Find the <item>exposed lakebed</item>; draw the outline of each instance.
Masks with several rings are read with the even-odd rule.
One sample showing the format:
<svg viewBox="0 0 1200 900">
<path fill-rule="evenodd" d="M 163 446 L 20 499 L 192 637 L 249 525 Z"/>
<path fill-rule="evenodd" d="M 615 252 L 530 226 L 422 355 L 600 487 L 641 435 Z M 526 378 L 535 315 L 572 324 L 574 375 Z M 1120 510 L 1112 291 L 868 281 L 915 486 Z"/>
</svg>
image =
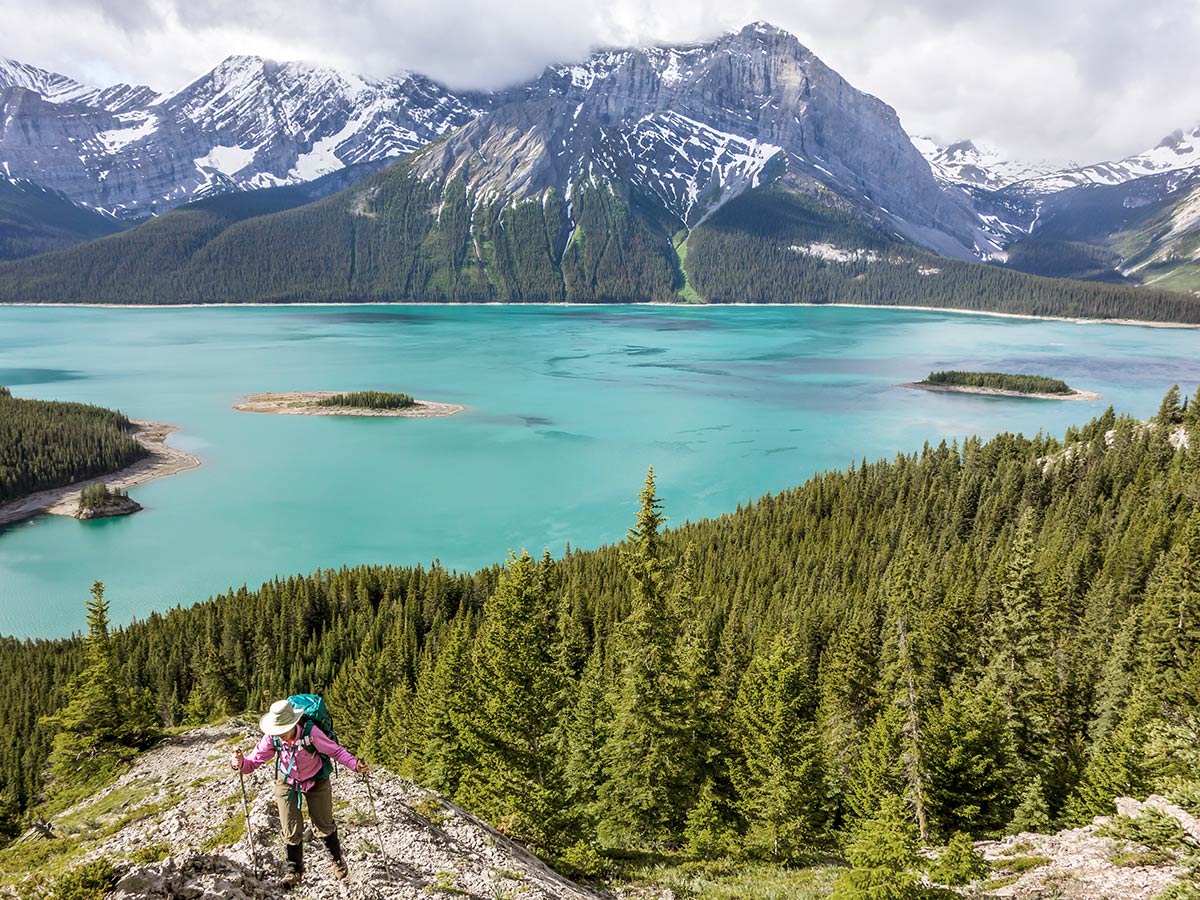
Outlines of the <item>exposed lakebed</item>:
<svg viewBox="0 0 1200 900">
<path fill-rule="evenodd" d="M 1113 406 L 1148 418 L 1172 382 L 1189 394 L 1200 380 L 1200 331 L 1014 319 L 911 310 L 785 307 L 770 308 L 358 306 L 176 309 L 0 308 L 0 378 L 17 396 L 86 401 L 182 426 L 168 441 L 201 457 L 202 466 L 131 490 L 145 510 L 135 516 L 86 522 L 48 516 L 0 529 L 0 632 L 51 637 L 82 627 L 87 588 L 96 577 L 108 583 L 114 622 L 202 599 L 225 589 L 326 566 L 365 562 L 473 567 L 501 561 L 509 549 L 589 547 L 619 539 L 630 524 L 646 466 L 653 463 L 671 521 L 721 514 L 761 494 L 798 484 L 817 471 L 920 449 L 923 442 L 1009 430 L 1061 432 Z M 466 411 L 444 418 L 243 415 L 231 409 L 248 392 L 335 389 L 403 390 L 420 397 L 451 398 Z M 1044 373 L 1100 393 L 1103 401 L 1055 404 L 901 388 L 932 370 L 957 368 Z"/>
</svg>

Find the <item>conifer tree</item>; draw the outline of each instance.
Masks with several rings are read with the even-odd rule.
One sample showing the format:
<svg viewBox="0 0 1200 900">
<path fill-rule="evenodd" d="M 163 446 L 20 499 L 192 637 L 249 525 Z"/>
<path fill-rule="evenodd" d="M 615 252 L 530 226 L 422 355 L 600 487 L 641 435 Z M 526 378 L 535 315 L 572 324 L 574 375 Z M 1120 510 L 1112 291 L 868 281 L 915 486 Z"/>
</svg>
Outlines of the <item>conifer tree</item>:
<svg viewBox="0 0 1200 900">
<path fill-rule="evenodd" d="M 122 683 L 118 677 L 109 630 L 108 603 L 104 598 L 104 584 L 95 580 L 86 604 L 88 631 L 84 644 L 85 667 L 72 681 L 67 690 L 68 703 L 57 713 L 43 722 L 56 730 L 50 760 L 51 774 L 56 784 L 67 788 L 91 777 L 102 777 L 113 771 L 113 765 L 150 743 L 157 730 L 150 694 Z"/>
<path fill-rule="evenodd" d="M 820 737 L 815 724 L 816 696 L 809 681 L 807 660 L 798 656 L 786 637 L 768 655 L 756 657 L 746 672 L 733 712 L 739 751 L 733 770 L 739 810 L 748 827 L 746 842 L 751 849 L 775 859 L 792 859 L 818 845 L 828 819 Z"/>
<path fill-rule="evenodd" d="M 1179 385 L 1175 384 L 1168 391 L 1161 402 L 1159 409 L 1154 420 L 1160 425 L 1166 428 L 1170 428 L 1181 423 L 1184 418 L 1184 409 L 1181 403 L 1181 394 Z"/>
<path fill-rule="evenodd" d="M 572 711 L 568 714 L 565 732 L 566 752 L 565 777 L 570 805 L 580 828 L 593 833 L 601 816 L 600 794 L 606 779 L 604 749 L 611 733 L 612 717 L 610 686 L 602 645 L 597 644 L 589 658 L 573 693 Z"/>
<path fill-rule="evenodd" d="M 464 740 L 463 729 L 469 710 L 470 645 L 473 621 L 465 617 L 446 627 L 444 637 L 436 655 L 427 663 L 414 700 L 411 722 L 416 750 L 413 768 L 415 777 L 435 790 L 452 796 L 456 794 L 465 773 L 473 762 Z"/>
<path fill-rule="evenodd" d="M 651 468 L 640 496 L 640 507 L 621 559 L 632 584 L 632 609 L 616 633 L 619 671 L 615 697 L 613 726 L 603 752 L 607 779 L 600 792 L 605 812 L 600 829 L 600 839 L 610 846 L 652 845 L 677 838 L 683 831 L 684 817 L 694 798 L 687 795 L 685 787 L 695 779 L 684 763 L 689 758 L 683 691 L 674 650 L 678 624 L 668 602 L 667 563 L 662 559 L 660 530 L 664 522 Z"/>
<path fill-rule="evenodd" d="M 1017 769 L 1013 740 L 1005 709 L 996 694 L 994 685 L 987 679 L 977 684 L 962 682 L 943 692 L 941 705 L 930 714 L 925 733 L 930 784 L 930 809 L 935 831 L 943 837 L 971 829 L 984 832 L 1000 828 L 1008 821 L 1015 801 L 1012 785 Z"/>
<path fill-rule="evenodd" d="M 544 847 L 553 839 L 562 800 L 561 774 L 557 757 L 559 742 L 556 732 L 564 688 L 564 675 L 554 654 L 552 639 L 555 632 L 554 607 L 547 580 L 549 562 L 539 565 L 527 553 L 511 556 L 495 590 L 484 604 L 482 620 L 472 648 L 472 700 L 465 720 L 464 741 L 473 763 L 457 793 L 471 808 L 536 846 Z"/>
<path fill-rule="evenodd" d="M 904 801 L 895 794 L 884 798 L 876 814 L 859 826 L 846 852 L 851 868 L 843 872 L 836 881 L 831 900 L 918 900 L 921 896 L 920 879 L 915 870 L 918 865 L 918 832 Z"/>
<path fill-rule="evenodd" d="M 1028 508 L 1022 515 L 1010 549 L 1001 589 L 1000 606 L 991 620 L 987 646 L 990 656 L 987 670 L 1006 708 L 1018 755 L 1026 764 L 1046 766 L 1051 749 L 1047 689 L 1052 677 L 1048 667 L 1050 656 L 1048 638 L 1040 623 L 1040 593 L 1034 568 L 1033 511 Z"/>
</svg>

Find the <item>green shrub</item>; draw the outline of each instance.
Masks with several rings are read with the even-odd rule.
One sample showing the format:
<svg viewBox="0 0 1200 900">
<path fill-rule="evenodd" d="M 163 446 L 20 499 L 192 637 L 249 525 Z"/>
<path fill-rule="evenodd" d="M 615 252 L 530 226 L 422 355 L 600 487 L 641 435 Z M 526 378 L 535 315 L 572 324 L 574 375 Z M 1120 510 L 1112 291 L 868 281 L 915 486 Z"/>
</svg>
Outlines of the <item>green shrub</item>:
<svg viewBox="0 0 1200 900">
<path fill-rule="evenodd" d="M 940 884 L 952 886 L 966 885 L 981 878 L 989 872 L 989 867 L 983 856 L 975 849 L 974 844 L 969 835 L 959 831 L 951 839 L 946 848 L 939 856 L 929 871 L 930 878 Z"/>
<path fill-rule="evenodd" d="M 555 860 L 558 870 L 570 877 L 588 877 L 593 878 L 601 876 L 606 868 L 605 862 L 594 843 L 580 841 L 561 852 Z"/>
<path fill-rule="evenodd" d="M 102 900 L 115 884 L 118 877 L 117 871 L 109 861 L 102 859 L 96 859 L 65 873 L 52 880 L 37 878 L 21 887 L 19 895 L 22 900 Z"/>
<path fill-rule="evenodd" d="M 1194 843 L 1187 834 L 1177 819 L 1170 815 L 1152 807 L 1146 807 L 1135 817 L 1114 815 L 1099 833 L 1119 840 L 1125 840 L 1137 845 L 1157 850 L 1180 851 L 1193 847 Z"/>
</svg>

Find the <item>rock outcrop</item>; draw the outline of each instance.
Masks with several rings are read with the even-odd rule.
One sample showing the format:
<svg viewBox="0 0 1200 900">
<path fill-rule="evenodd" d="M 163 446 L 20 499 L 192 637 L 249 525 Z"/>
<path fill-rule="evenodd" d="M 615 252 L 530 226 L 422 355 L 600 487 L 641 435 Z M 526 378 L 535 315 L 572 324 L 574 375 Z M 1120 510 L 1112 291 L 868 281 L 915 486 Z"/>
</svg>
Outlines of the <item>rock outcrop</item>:
<svg viewBox="0 0 1200 900">
<path fill-rule="evenodd" d="M 286 896 L 277 884 L 284 871 L 279 825 L 270 785 L 275 772 L 269 764 L 247 778 L 250 830 L 247 838 L 239 781 L 226 762 L 234 746 L 248 747 L 259 736 L 252 724 L 235 722 L 224 726 L 200 728 L 174 737 L 139 758 L 115 784 L 54 819 L 55 834 L 80 841 L 79 860 L 103 858 L 117 866 L 118 880 L 110 896 L 116 900 L 210 900 L 261 900 Z M 335 881 L 323 844 L 306 832 L 306 871 L 299 897 L 367 900 L 439 896 L 506 897 L 528 900 L 594 900 L 597 895 L 557 874 L 530 853 L 463 810 L 381 769 L 372 775 L 373 806 L 364 779 L 341 769 L 334 777 L 335 813 L 351 873 L 348 881 Z"/>
</svg>

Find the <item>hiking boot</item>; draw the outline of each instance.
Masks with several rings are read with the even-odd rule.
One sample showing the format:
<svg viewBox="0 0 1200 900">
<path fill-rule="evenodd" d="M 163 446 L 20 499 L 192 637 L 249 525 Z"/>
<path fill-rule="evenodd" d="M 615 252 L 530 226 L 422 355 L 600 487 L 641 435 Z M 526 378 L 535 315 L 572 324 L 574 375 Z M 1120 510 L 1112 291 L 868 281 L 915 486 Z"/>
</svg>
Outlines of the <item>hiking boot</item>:
<svg viewBox="0 0 1200 900">
<path fill-rule="evenodd" d="M 288 872 L 281 880 L 280 885 L 286 889 L 294 887 L 300 884 L 304 868 L 303 861 L 303 844 L 285 846 L 287 858 Z"/>
<path fill-rule="evenodd" d="M 332 870 L 336 879 L 341 880 L 347 878 L 349 874 L 348 868 L 344 860 L 338 832 L 334 831 L 333 833 L 323 838 L 324 843 L 331 855 L 333 862 Z"/>
</svg>

